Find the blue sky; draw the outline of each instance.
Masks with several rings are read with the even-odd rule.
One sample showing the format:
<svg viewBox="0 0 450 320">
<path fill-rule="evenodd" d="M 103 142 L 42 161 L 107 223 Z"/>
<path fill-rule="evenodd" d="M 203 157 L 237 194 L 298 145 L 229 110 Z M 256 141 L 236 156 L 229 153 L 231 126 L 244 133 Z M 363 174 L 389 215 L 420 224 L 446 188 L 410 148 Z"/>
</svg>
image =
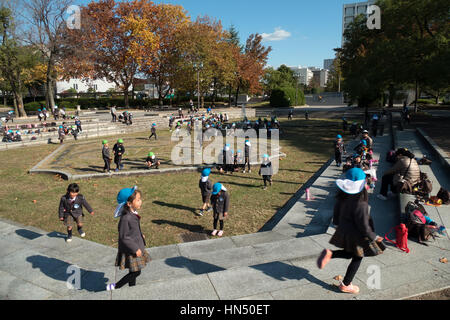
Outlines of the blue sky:
<svg viewBox="0 0 450 320">
<path fill-rule="evenodd" d="M 341 46 L 342 18 L 343 3 L 363 2 L 358 0 L 354 1 L 350 0 L 228 0 L 224 1 L 214 0 L 155 0 L 156 3 L 168 3 L 182 5 L 193 20 L 198 16 L 208 15 L 222 21 L 223 26 L 227 29 L 233 24 L 239 32 L 242 44 L 251 33 L 266 34 L 264 45 L 273 47 L 267 64 L 276 68 L 282 64 L 290 66 L 310 66 L 323 67 L 323 59 L 335 58 L 333 49 Z M 83 0 L 74 0 L 74 3 L 85 4 L 91 1 Z"/>
</svg>

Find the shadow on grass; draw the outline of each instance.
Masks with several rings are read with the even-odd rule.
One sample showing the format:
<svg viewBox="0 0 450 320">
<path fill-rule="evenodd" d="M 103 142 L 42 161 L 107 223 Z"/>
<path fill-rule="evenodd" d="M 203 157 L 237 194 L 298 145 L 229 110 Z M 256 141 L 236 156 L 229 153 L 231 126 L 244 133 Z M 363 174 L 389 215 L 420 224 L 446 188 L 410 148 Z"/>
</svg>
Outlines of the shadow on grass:
<svg viewBox="0 0 450 320">
<path fill-rule="evenodd" d="M 88 172 L 103 173 L 103 167 L 97 166 L 90 166 L 87 168 L 73 168 L 74 170 L 79 171 Z"/>
<path fill-rule="evenodd" d="M 160 225 L 168 224 L 169 225 L 174 226 L 178 228 L 187 230 L 193 233 L 202 233 L 200 234 L 206 233 L 206 232 L 202 226 L 198 225 L 191 225 L 189 224 L 172 221 L 164 220 L 152 220 L 153 223 Z"/>
<path fill-rule="evenodd" d="M 192 208 L 187 206 L 176 204 L 172 204 L 160 201 L 153 201 L 153 203 L 160 206 L 172 208 L 181 210 L 185 210 L 194 213 L 196 213 L 197 208 Z"/>
<path fill-rule="evenodd" d="M 76 277 L 78 270 L 80 273 L 79 290 L 85 290 L 91 292 L 100 292 L 105 290 L 106 284 L 109 279 L 105 277 L 105 273 L 97 272 L 81 269 L 72 269 L 74 266 L 61 260 L 38 255 L 26 257 L 27 262 L 31 263 L 33 268 L 41 269 L 39 270 L 48 277 L 55 280 L 69 283 L 75 286 L 78 284 L 72 282 L 71 279 Z"/>
</svg>

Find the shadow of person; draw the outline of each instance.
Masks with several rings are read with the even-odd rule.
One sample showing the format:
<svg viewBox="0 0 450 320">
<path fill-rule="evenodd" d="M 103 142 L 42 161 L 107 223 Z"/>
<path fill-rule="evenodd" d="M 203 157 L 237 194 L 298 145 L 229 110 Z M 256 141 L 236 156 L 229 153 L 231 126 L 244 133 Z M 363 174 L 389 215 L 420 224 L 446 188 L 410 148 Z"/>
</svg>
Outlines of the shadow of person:
<svg viewBox="0 0 450 320">
<path fill-rule="evenodd" d="M 187 224 L 179 222 L 170 221 L 166 220 L 152 220 L 152 222 L 159 225 L 168 224 L 174 226 L 178 228 L 187 230 L 194 233 L 205 233 L 205 231 L 203 227 L 199 225 L 195 225 Z"/>
<path fill-rule="evenodd" d="M 153 201 L 154 204 L 161 206 L 163 206 L 176 209 L 189 211 L 193 213 L 197 212 L 196 211 L 196 208 L 193 208 L 182 205 L 176 204 L 172 204 L 160 201 Z"/>
<path fill-rule="evenodd" d="M 295 280 L 299 280 L 304 279 L 310 282 L 318 285 L 325 289 L 330 290 L 336 291 L 336 288 L 332 285 L 325 282 L 311 275 L 308 270 L 282 262 L 278 261 L 274 262 L 268 263 L 252 266 L 250 268 L 256 269 L 273 278 L 280 281 Z"/>
<path fill-rule="evenodd" d="M 169 266 L 177 268 L 185 268 L 189 270 L 193 274 L 198 275 L 215 272 L 223 271 L 227 269 L 205 262 L 199 260 L 191 259 L 181 256 L 176 257 L 165 259 L 165 263 Z"/>
<path fill-rule="evenodd" d="M 44 235 L 28 230 L 24 229 L 19 229 L 15 231 L 16 234 L 20 236 L 29 240 L 33 240 L 38 238 Z"/>
<path fill-rule="evenodd" d="M 105 290 L 106 284 L 109 280 L 104 273 L 81 269 L 77 269 L 77 267 L 61 260 L 40 255 L 28 256 L 26 261 L 32 264 L 32 267 L 38 269 L 48 277 L 58 281 L 69 283 L 79 290 L 85 290 L 91 292 L 100 292 Z M 80 276 L 79 280 L 75 279 L 77 274 Z"/>
</svg>

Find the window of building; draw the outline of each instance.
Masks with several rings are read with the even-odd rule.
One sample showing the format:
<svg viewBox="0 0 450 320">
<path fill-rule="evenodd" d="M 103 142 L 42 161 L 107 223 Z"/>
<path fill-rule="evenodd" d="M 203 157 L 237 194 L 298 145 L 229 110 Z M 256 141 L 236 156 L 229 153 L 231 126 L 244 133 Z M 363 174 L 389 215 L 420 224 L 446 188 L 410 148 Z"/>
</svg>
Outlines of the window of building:
<svg viewBox="0 0 450 320">
<path fill-rule="evenodd" d="M 360 14 L 366 14 L 367 12 L 367 6 L 359 6 L 357 10 L 357 14 L 359 15 Z"/>
<path fill-rule="evenodd" d="M 74 83 L 73 86 L 74 89 L 77 90 L 78 90 L 78 84 Z"/>
<path fill-rule="evenodd" d="M 353 16 L 354 14 L 354 8 L 352 7 L 348 8 L 346 8 L 345 11 L 345 15 L 348 16 Z"/>
</svg>

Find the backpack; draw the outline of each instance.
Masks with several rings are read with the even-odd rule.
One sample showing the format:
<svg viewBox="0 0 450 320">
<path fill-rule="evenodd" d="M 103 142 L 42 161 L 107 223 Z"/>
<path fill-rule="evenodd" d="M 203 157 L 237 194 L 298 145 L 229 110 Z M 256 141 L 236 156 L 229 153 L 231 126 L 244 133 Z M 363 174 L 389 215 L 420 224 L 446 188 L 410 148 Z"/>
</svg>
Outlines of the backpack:
<svg viewBox="0 0 450 320">
<path fill-rule="evenodd" d="M 428 198 L 433 189 L 433 186 L 431 180 L 429 179 L 427 174 L 421 172 L 420 177 L 420 182 L 416 185 L 414 187 L 414 195 L 417 195 L 426 198 Z"/>
<path fill-rule="evenodd" d="M 401 221 L 407 225 L 410 220 L 411 215 L 414 211 L 418 211 L 422 213 L 424 215 L 428 215 L 428 214 L 423 206 L 417 201 L 413 202 L 412 201 L 408 202 L 405 208 L 405 216 L 402 217 Z"/>
<path fill-rule="evenodd" d="M 448 205 L 446 204 L 450 204 L 450 192 L 442 188 L 441 188 L 437 195 L 437 198 L 441 199 L 443 204 Z"/>
<path fill-rule="evenodd" d="M 395 153 L 397 153 L 393 150 L 392 150 L 388 152 L 386 157 L 386 161 L 390 163 L 394 163 L 396 162 L 396 158 Z"/>
<path fill-rule="evenodd" d="M 396 245 L 396 247 L 403 251 L 407 253 L 410 253 L 410 249 L 409 249 L 407 244 L 408 240 L 408 229 L 405 224 L 404 225 L 403 223 L 398 226 L 394 228 L 389 232 L 385 235 L 385 239 L 389 242 L 390 242 Z M 390 240 L 387 236 L 395 230 L 396 232 L 396 241 Z"/>
</svg>

